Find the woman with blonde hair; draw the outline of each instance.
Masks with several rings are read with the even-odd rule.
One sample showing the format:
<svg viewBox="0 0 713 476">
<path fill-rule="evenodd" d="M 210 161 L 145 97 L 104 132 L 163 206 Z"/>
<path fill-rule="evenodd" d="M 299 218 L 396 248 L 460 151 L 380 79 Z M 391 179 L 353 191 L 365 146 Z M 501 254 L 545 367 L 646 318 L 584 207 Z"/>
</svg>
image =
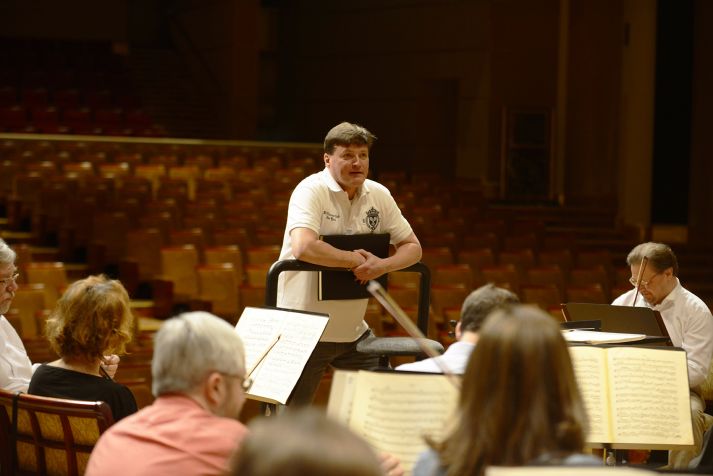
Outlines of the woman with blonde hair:
<svg viewBox="0 0 713 476">
<path fill-rule="evenodd" d="M 599 465 L 599 460 L 590 455 L 582 454 L 585 441 L 587 419 L 583 403 L 577 386 L 567 345 L 556 322 L 541 310 L 528 306 L 514 306 L 496 312 L 488 317 L 481 331 L 478 343 L 470 358 L 464 377 L 459 403 L 459 415 L 453 430 L 444 441 L 433 445 L 433 449 L 421 455 L 413 475 L 482 475 L 488 466 L 557 465 Z"/>
<path fill-rule="evenodd" d="M 28 393 L 52 397 L 105 402 L 111 407 L 115 421 L 135 412 L 137 407 L 134 397 L 128 388 L 115 382 L 101 371 L 104 355 L 124 353 L 126 344 L 132 339 L 133 316 L 130 310 L 128 293 L 119 281 L 111 280 L 104 276 L 91 276 L 71 284 L 59 300 L 46 323 L 45 331 L 51 347 L 61 358 L 50 363 L 41 365 L 32 376 Z"/>
</svg>

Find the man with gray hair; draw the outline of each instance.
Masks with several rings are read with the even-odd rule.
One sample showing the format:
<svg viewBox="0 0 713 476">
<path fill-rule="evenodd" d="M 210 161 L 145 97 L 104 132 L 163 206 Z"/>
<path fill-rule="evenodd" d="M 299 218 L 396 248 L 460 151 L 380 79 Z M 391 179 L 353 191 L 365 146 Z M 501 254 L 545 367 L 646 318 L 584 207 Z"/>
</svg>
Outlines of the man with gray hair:
<svg viewBox="0 0 713 476">
<path fill-rule="evenodd" d="M 691 400 L 694 441 L 694 450 L 678 450 L 669 452 L 669 466 L 676 469 L 688 467 L 689 463 L 702 450 L 703 432 L 713 424 L 713 417 L 704 413 L 706 405 L 701 395 L 700 385 L 706 380 L 713 357 L 713 315 L 702 300 L 682 286 L 678 278 L 678 263 L 675 255 L 669 246 L 661 243 L 649 242 L 637 245 L 627 256 L 627 261 L 631 274 L 630 282 L 634 288 L 614 300 L 613 305 L 634 306 L 644 306 L 660 312 L 663 321 L 674 346 L 683 348 L 686 352 Z"/>
<path fill-rule="evenodd" d="M 520 303 L 519 298 L 509 290 L 497 287 L 492 284 L 487 284 L 471 292 L 464 301 L 461 312 L 461 317 L 455 328 L 455 334 L 457 341 L 450 346 L 445 353 L 437 358 L 438 362 L 432 358 L 398 366 L 395 370 L 402 371 L 440 373 L 444 370 L 438 364 L 443 364 L 450 371 L 456 374 L 464 374 L 470 356 L 477 342 L 481 326 L 490 313 L 504 306 Z"/>
<path fill-rule="evenodd" d="M 33 369 L 31 363 L 21 339 L 17 332 L 3 315 L 9 311 L 17 287 L 16 280 L 19 276 L 15 265 L 16 253 L 0 238 L 0 388 L 13 392 L 27 392 Z"/>
<path fill-rule="evenodd" d="M 223 320 L 207 312 L 190 312 L 167 320 L 156 334 L 152 364 L 153 392 L 157 399 L 153 404 L 115 424 L 101 436 L 91 455 L 86 472 L 87 476 L 114 474 L 148 475 L 191 474 L 211 475 L 225 474 L 229 467 L 229 458 L 247 433 L 246 427 L 237 421 L 245 400 L 245 392 L 249 387 L 245 369 L 243 344 L 233 327 Z"/>
</svg>

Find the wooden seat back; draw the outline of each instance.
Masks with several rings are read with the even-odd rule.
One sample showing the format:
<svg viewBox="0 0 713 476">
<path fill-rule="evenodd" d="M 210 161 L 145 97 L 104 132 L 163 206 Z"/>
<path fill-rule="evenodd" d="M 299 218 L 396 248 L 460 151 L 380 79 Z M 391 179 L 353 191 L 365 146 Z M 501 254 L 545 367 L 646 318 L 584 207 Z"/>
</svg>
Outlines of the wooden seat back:
<svg viewBox="0 0 713 476">
<path fill-rule="evenodd" d="M 90 454 L 100 435 L 113 424 L 114 420 L 109 406 L 104 402 L 94 402 L 69 400 L 25 394 L 20 394 L 17 398 L 17 432 L 15 445 L 11 436 L 13 432 L 13 404 L 14 394 L 0 390 L 0 475 L 7 476 L 15 474 L 66 475 L 80 475 L 84 473 Z M 16 456 L 12 455 L 16 446 Z"/>
</svg>

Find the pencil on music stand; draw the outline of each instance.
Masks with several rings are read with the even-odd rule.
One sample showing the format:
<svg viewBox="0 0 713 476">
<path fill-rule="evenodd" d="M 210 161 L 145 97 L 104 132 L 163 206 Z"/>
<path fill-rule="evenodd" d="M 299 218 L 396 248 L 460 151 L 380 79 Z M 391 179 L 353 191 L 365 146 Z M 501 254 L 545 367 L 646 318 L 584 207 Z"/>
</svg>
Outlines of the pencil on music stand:
<svg viewBox="0 0 713 476">
<path fill-rule="evenodd" d="M 277 334 L 263 352 L 251 368 L 247 373 L 246 378 L 249 378 L 251 375 L 264 359 L 269 352 L 274 347 L 281 337 L 281 334 Z"/>
</svg>

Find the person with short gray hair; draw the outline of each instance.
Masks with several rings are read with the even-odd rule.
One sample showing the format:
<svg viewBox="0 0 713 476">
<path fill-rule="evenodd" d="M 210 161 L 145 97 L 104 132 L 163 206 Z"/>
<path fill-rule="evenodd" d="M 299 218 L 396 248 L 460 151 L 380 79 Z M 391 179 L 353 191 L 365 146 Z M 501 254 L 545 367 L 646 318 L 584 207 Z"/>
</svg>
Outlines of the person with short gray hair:
<svg viewBox="0 0 713 476">
<path fill-rule="evenodd" d="M 613 305 L 648 307 L 659 312 L 673 345 L 682 348 L 686 351 L 691 402 L 694 440 L 694 450 L 677 450 L 669 452 L 669 466 L 674 469 L 687 468 L 691 460 L 701 452 L 704 432 L 713 425 L 713 417 L 704 413 L 706 405 L 701 395 L 700 387 L 708 376 L 713 356 L 713 316 L 705 303 L 697 296 L 682 286 L 678 277 L 679 269 L 677 258 L 669 246 L 662 243 L 649 242 L 640 244 L 633 248 L 627 257 L 627 263 L 630 268 L 632 289 L 614 300 Z"/>
<path fill-rule="evenodd" d="M 441 364 L 445 366 L 448 370 L 456 374 L 464 374 L 468 360 L 478 340 L 480 328 L 487 317 L 494 311 L 509 305 L 518 304 L 520 299 L 512 292 L 506 289 L 498 287 L 492 284 L 486 284 L 471 292 L 464 301 L 461 311 L 461 317 L 455 329 L 456 342 L 449 346 L 445 353 L 437 358 L 439 362 L 432 358 L 400 365 L 394 370 L 403 371 L 437 373 L 443 372 Z"/>
<path fill-rule="evenodd" d="M 225 321 L 207 312 L 189 312 L 167 320 L 156 334 L 152 364 L 153 392 L 157 398 L 153 404 L 115 424 L 101 436 L 91 455 L 86 475 L 109 474 L 119 468 L 122 474 L 143 475 L 168 474 L 225 474 L 229 468 L 229 458 L 248 431 L 238 420 L 250 382 L 246 377 L 243 343 L 233 327 Z"/>
<path fill-rule="evenodd" d="M 19 275 L 15 266 L 16 254 L 7 244 L 4 240 L 0 239 L 0 388 L 13 392 L 27 392 L 28 386 L 32 376 L 33 368 L 22 341 L 18 333 L 4 316 L 10 309 L 17 286 L 16 280 Z"/>
</svg>

